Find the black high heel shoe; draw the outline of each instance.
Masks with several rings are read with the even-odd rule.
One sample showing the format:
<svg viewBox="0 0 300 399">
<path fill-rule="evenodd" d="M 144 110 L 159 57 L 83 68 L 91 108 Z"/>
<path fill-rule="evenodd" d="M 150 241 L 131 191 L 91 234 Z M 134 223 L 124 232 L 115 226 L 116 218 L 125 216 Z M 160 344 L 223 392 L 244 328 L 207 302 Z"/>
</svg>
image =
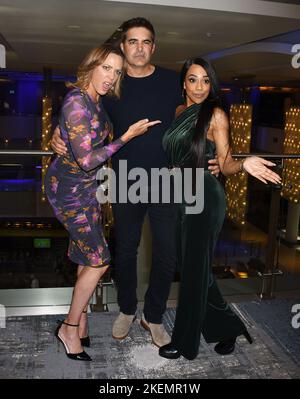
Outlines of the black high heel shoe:
<svg viewBox="0 0 300 399">
<path fill-rule="evenodd" d="M 91 357 L 84 351 L 83 351 L 79 353 L 70 353 L 67 345 L 59 335 L 59 331 L 63 323 L 64 324 L 73 327 L 79 327 L 79 324 L 76 325 L 70 324 L 64 321 L 59 321 L 59 324 L 57 328 L 56 327 L 55 335 L 58 340 L 63 344 L 67 357 L 74 360 L 87 361 L 92 361 Z"/>
<path fill-rule="evenodd" d="M 236 337 L 221 341 L 217 344 L 215 345 L 214 349 L 218 354 L 222 355 L 226 355 L 230 354 L 234 351 L 235 347 L 236 339 L 238 337 Z M 246 338 L 250 345 L 251 343 L 252 345 L 253 340 L 247 330 L 245 330 L 244 333 L 240 334 L 242 335 Z"/>
<path fill-rule="evenodd" d="M 82 346 L 86 347 L 90 347 L 91 343 L 90 338 L 89 336 L 85 336 L 87 337 L 80 338 L 81 344 Z M 87 311 L 83 311 L 82 313 L 87 313 Z"/>
<path fill-rule="evenodd" d="M 174 347 L 172 343 L 168 343 L 170 344 L 163 345 L 163 346 L 159 348 L 159 355 L 162 357 L 169 359 L 176 359 L 180 357 L 181 355 L 181 353 Z"/>
</svg>

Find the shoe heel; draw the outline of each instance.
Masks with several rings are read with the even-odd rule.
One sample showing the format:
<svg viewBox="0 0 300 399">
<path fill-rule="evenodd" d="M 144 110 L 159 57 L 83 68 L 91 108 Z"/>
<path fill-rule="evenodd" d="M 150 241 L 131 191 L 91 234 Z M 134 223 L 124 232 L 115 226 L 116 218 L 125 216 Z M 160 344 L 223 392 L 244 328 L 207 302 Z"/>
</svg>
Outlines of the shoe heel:
<svg viewBox="0 0 300 399">
<path fill-rule="evenodd" d="M 69 353 L 69 349 L 67 345 L 59 335 L 57 335 L 58 340 L 63 344 L 67 357 L 68 356 L 70 352 Z"/>
<path fill-rule="evenodd" d="M 88 336 L 80 338 L 81 344 L 84 347 L 88 347 L 88 349 L 91 345 L 91 343 L 89 335 Z M 82 313 L 87 314 L 88 312 L 87 310 L 83 310 Z"/>
<path fill-rule="evenodd" d="M 243 334 L 243 335 L 247 340 L 249 343 L 250 344 L 254 343 L 253 342 L 253 339 L 252 338 L 248 332 L 249 331 L 245 331 Z"/>
<path fill-rule="evenodd" d="M 59 335 L 59 331 L 62 325 L 63 324 L 74 327 L 79 327 L 79 325 L 74 325 L 67 323 L 63 321 L 59 321 L 59 325 L 57 327 L 55 331 L 55 337 L 56 337 L 58 341 L 62 343 L 65 350 L 66 356 L 71 359 L 75 360 L 86 361 L 92 361 L 92 358 L 84 351 L 83 351 L 79 353 L 70 353 L 69 349 L 67 345 L 64 341 Z"/>
<path fill-rule="evenodd" d="M 91 345 L 90 337 L 88 336 L 86 337 L 80 338 L 81 342 L 81 345 L 85 347 L 90 347 Z"/>
</svg>

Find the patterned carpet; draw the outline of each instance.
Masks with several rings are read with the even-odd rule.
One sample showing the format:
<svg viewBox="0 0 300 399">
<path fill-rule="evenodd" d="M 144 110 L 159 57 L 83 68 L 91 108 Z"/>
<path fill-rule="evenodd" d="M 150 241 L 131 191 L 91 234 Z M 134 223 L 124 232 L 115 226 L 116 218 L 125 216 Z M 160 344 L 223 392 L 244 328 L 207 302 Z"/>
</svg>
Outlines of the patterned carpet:
<svg viewBox="0 0 300 399">
<path fill-rule="evenodd" d="M 249 302 L 233 306 L 244 318 L 255 343 L 251 345 L 242 337 L 238 338 L 235 352 L 227 356 L 219 356 L 213 351 L 214 344 L 207 345 L 202 339 L 199 356 L 192 362 L 183 359 L 169 360 L 159 357 L 157 349 L 151 342 L 150 336 L 140 325 L 138 319 L 133 325 L 129 336 L 123 341 L 116 341 L 111 336 L 111 327 L 117 313 L 113 312 L 89 314 L 92 345 L 87 351 L 95 361 L 89 363 L 72 361 L 67 358 L 62 346 L 53 335 L 57 319 L 63 316 L 34 316 L 12 317 L 7 320 L 5 328 L 0 329 L 0 378 L 35 379 L 70 379 L 93 379 L 162 378 L 171 379 L 182 378 L 213 379 L 292 379 L 300 377 L 300 345 L 299 330 L 292 328 L 288 311 L 295 301 L 274 300 L 265 302 Z M 163 322 L 170 333 L 173 324 L 175 313 L 175 309 L 168 309 Z"/>
</svg>

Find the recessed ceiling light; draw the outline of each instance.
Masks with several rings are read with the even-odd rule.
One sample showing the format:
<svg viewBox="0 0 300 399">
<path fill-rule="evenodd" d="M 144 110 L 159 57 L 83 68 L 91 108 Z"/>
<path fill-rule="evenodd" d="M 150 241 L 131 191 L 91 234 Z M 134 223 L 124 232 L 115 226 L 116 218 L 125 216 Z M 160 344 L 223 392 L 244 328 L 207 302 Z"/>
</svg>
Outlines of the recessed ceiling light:
<svg viewBox="0 0 300 399">
<path fill-rule="evenodd" d="M 167 32 L 168 35 L 173 36 L 178 36 L 179 34 L 179 33 L 174 31 L 171 31 Z"/>
<path fill-rule="evenodd" d="M 67 28 L 70 29 L 79 29 L 82 28 L 78 25 L 68 25 Z"/>
</svg>

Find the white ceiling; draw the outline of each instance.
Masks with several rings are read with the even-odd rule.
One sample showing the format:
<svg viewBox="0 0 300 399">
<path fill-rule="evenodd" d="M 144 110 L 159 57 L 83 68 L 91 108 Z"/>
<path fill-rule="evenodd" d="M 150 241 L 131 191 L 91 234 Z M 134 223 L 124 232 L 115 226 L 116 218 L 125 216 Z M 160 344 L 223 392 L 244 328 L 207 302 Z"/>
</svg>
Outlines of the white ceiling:
<svg viewBox="0 0 300 399">
<path fill-rule="evenodd" d="M 54 72 L 66 74 L 73 73 L 88 49 L 105 41 L 124 20 L 137 16 L 144 16 L 154 24 L 157 34 L 157 50 L 153 61 L 163 66 L 179 69 L 183 60 L 189 56 L 210 55 L 222 81 L 231 82 L 234 76 L 242 77 L 252 75 L 252 81 L 259 83 L 275 83 L 299 85 L 300 69 L 293 69 L 291 65 L 292 53 L 287 50 L 281 53 L 279 43 L 286 43 L 291 46 L 296 43 L 300 43 L 300 30 L 289 34 L 285 33 L 300 29 L 300 0 L 278 1 L 238 0 L 184 0 L 184 7 L 179 0 L 145 0 L 148 4 L 135 0 L 131 2 L 94 0 L 0 0 L 0 34 L 7 48 L 7 70 L 42 72 L 43 67 L 52 67 Z M 269 37 L 265 43 L 274 42 L 274 51 L 266 52 L 253 46 L 242 53 L 240 45 L 261 40 Z M 225 49 L 231 49 L 221 53 L 214 52 Z"/>
</svg>

